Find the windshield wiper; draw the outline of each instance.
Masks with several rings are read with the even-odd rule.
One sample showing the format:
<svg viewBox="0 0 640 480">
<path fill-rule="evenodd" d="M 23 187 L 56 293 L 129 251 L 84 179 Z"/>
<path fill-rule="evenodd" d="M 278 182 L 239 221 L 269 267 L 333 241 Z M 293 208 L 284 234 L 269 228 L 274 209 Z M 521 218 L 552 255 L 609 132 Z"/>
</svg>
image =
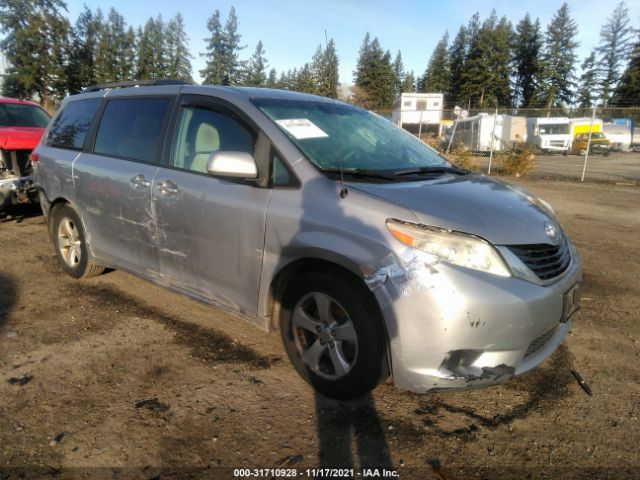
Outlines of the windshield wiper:
<svg viewBox="0 0 640 480">
<path fill-rule="evenodd" d="M 452 166 L 424 166 L 418 168 L 401 170 L 393 172 L 393 176 L 417 175 L 421 174 L 438 173 L 451 173 L 461 175 L 466 175 L 470 171 Z"/>
<path fill-rule="evenodd" d="M 342 174 L 351 176 L 356 177 L 377 178 L 391 181 L 395 181 L 395 173 L 392 177 L 392 175 L 385 174 L 379 171 L 359 168 L 353 169 L 348 169 L 330 168 L 328 169 L 321 169 L 320 171 L 324 173 L 338 174 Z"/>
</svg>

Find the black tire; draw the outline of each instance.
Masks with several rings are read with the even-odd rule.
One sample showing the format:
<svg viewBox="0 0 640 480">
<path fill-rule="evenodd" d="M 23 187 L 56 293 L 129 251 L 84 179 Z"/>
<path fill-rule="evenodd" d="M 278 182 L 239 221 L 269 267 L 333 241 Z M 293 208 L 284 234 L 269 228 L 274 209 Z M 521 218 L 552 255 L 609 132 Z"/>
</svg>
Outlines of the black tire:
<svg viewBox="0 0 640 480">
<path fill-rule="evenodd" d="M 386 337 L 381 317 L 374 303 L 374 298 L 364 285 L 355 279 L 336 272 L 337 273 L 308 273 L 296 279 L 294 284 L 284 296 L 280 313 L 280 324 L 281 334 L 285 349 L 293 365 L 298 372 L 316 391 L 330 398 L 348 400 L 360 397 L 373 389 L 389 375 L 386 357 Z M 337 322 L 338 327 L 347 326 L 350 332 L 355 331 L 356 343 L 346 340 L 325 341 L 325 353 L 321 358 L 324 363 L 319 370 L 326 369 L 319 374 L 303 360 L 301 352 L 301 343 L 321 344 L 321 336 L 336 330 L 327 326 L 322 334 L 301 328 L 294 324 L 294 310 L 299 307 L 316 305 L 316 310 L 320 310 L 314 296 L 317 294 L 331 296 L 330 316 Z M 350 370 L 338 378 L 327 378 L 333 367 L 336 374 L 334 356 L 338 350 L 342 354 L 341 358 L 350 360 Z"/>
<path fill-rule="evenodd" d="M 100 275 L 106 268 L 95 264 L 90 261 L 88 251 L 86 244 L 84 229 L 80 218 L 77 212 L 69 205 L 62 205 L 57 207 L 51 212 L 50 221 L 50 232 L 57 257 L 63 270 L 70 276 L 77 279 L 90 277 Z M 70 228 L 65 228 L 65 225 L 72 227 L 71 231 L 77 232 L 77 237 L 71 237 L 68 233 Z M 62 242 L 74 243 L 73 247 L 67 246 Z M 74 253 L 69 252 L 73 248 Z M 63 231 L 68 235 L 65 237 Z M 72 256 L 73 260 L 69 261 Z"/>
</svg>

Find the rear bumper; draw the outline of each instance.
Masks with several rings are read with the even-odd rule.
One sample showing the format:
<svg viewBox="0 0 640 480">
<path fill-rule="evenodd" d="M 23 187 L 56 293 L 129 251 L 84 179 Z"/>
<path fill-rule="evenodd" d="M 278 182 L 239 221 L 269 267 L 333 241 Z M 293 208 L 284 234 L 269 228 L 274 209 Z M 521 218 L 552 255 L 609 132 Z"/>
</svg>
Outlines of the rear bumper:
<svg viewBox="0 0 640 480">
<path fill-rule="evenodd" d="M 516 278 L 505 278 L 440 263 L 427 266 L 414 264 L 405 269 L 407 275 L 390 278 L 373 290 L 382 307 L 388 331 L 392 372 L 395 384 L 400 388 L 419 393 L 449 389 L 462 389 L 498 384 L 537 366 L 556 350 L 567 334 L 571 323 L 564 316 L 564 294 L 582 279 L 580 260 L 575 248 L 571 245 L 572 261 L 570 267 L 551 285 L 538 285 Z"/>
</svg>

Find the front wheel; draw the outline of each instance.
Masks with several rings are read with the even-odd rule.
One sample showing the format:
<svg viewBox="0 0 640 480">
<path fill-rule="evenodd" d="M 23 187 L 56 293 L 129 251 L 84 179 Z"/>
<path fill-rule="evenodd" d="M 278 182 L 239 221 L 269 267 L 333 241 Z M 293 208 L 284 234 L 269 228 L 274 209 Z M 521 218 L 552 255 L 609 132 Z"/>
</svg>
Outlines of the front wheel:
<svg viewBox="0 0 640 480">
<path fill-rule="evenodd" d="M 52 226 L 51 230 L 56 254 L 63 269 L 67 274 L 74 278 L 84 278 L 99 275 L 104 271 L 104 267 L 99 266 L 92 263 L 89 258 L 85 235 L 79 215 L 73 208 L 68 205 L 64 205 L 55 209 L 52 213 L 51 218 Z"/>
<path fill-rule="evenodd" d="M 386 362 L 386 338 L 379 313 L 373 304 L 374 300 L 370 293 L 354 279 L 327 273 L 310 273 L 299 278 L 283 300 L 280 318 L 280 328 L 284 345 L 291 362 L 302 377 L 319 392 L 329 397 L 344 400 L 356 398 L 370 391 L 389 374 Z"/>
</svg>

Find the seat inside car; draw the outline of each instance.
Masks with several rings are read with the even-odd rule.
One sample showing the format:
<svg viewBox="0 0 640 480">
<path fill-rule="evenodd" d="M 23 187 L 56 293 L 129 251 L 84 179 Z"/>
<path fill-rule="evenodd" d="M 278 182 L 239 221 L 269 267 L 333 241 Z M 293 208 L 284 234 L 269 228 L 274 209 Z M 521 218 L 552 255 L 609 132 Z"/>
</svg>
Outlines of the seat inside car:
<svg viewBox="0 0 640 480">
<path fill-rule="evenodd" d="M 188 168 L 193 171 L 206 173 L 208 160 L 212 152 L 220 149 L 220 140 L 218 132 L 216 128 L 210 124 L 204 122 L 199 124 L 196 130 L 194 142 L 192 144 L 194 149 L 190 152 L 191 160 L 187 164 Z"/>
</svg>

